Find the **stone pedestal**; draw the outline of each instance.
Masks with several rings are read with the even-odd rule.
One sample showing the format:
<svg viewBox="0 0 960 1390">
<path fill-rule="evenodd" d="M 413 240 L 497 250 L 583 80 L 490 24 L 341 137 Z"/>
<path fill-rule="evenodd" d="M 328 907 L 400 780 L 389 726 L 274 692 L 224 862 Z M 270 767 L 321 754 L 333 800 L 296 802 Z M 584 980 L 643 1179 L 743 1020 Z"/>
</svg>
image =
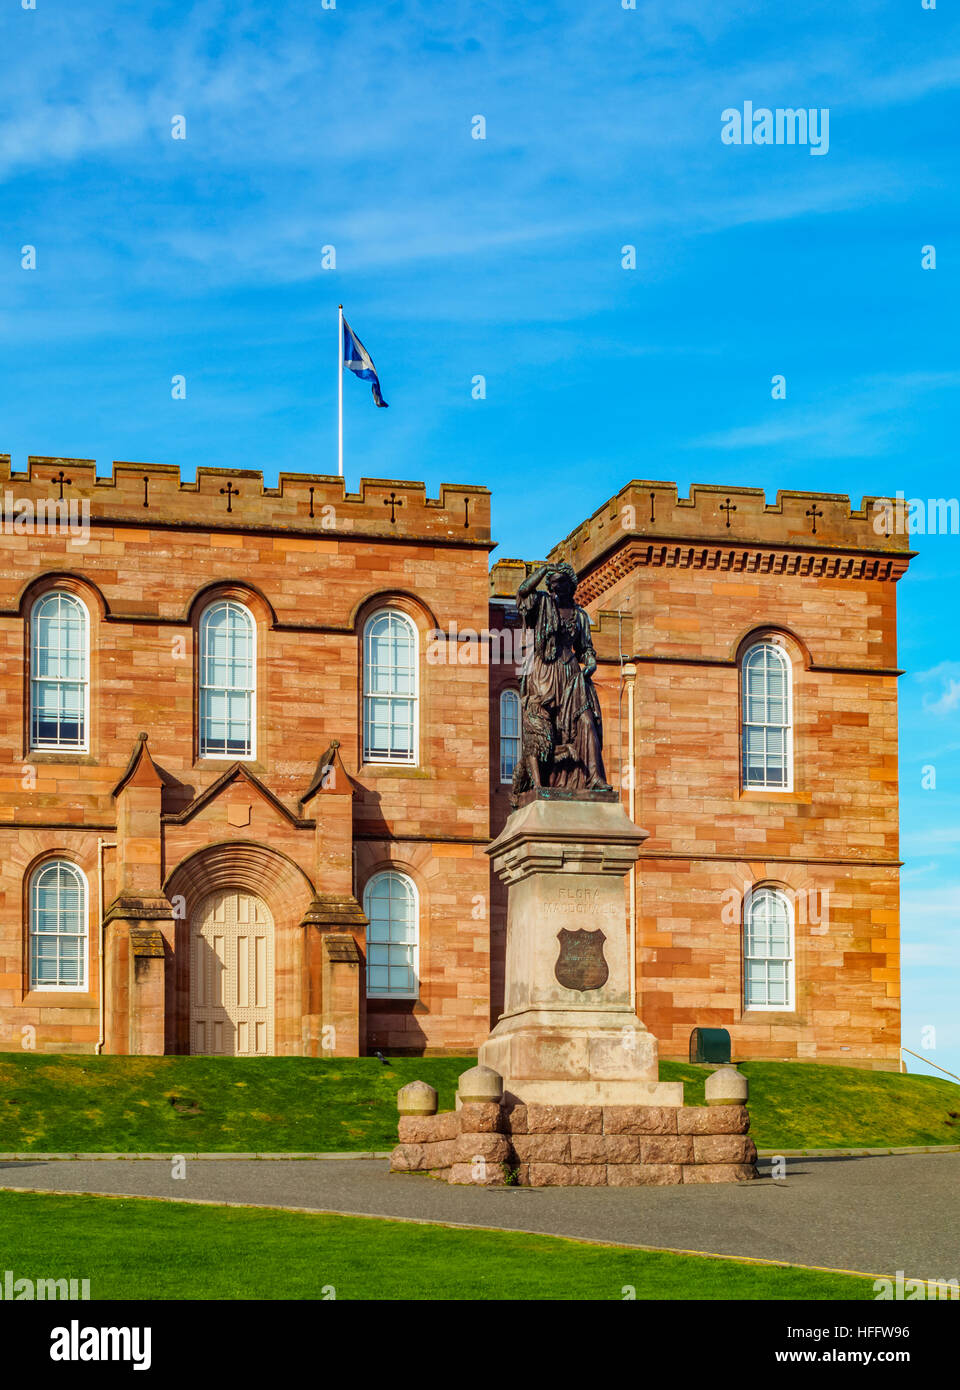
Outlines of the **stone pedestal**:
<svg viewBox="0 0 960 1390">
<path fill-rule="evenodd" d="M 506 1104 L 682 1106 L 683 1084 L 658 1082 L 657 1044 L 631 1006 L 624 877 L 632 869 L 647 833 L 632 824 L 617 799 L 562 799 L 556 794 L 531 801 L 511 815 L 502 833 L 488 849 L 496 872 L 508 886 L 508 906 L 504 1012 L 479 1053 L 479 1062 L 503 1076 Z"/>
<path fill-rule="evenodd" d="M 687 1106 L 546 1106 L 464 1101 L 456 1111 L 435 1114 L 436 1092 L 416 1082 L 398 1092 L 400 1142 L 390 1155 L 392 1173 L 426 1173 L 452 1184 L 488 1186 L 654 1186 L 742 1182 L 757 1179 L 756 1148 L 749 1134 L 749 1116 L 745 1105 Z M 425 1110 L 417 1086 L 431 1093 Z"/>
</svg>

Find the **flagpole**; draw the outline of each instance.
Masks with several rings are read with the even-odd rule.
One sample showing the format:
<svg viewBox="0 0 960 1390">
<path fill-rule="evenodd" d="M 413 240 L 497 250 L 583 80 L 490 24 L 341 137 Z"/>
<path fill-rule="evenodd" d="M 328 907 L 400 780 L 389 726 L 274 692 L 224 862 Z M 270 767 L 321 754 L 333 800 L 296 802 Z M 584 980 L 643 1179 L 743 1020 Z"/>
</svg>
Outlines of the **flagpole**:
<svg viewBox="0 0 960 1390">
<path fill-rule="evenodd" d="M 343 478 L 343 307 L 341 303 L 338 307 L 338 469 L 339 475 Z"/>
</svg>

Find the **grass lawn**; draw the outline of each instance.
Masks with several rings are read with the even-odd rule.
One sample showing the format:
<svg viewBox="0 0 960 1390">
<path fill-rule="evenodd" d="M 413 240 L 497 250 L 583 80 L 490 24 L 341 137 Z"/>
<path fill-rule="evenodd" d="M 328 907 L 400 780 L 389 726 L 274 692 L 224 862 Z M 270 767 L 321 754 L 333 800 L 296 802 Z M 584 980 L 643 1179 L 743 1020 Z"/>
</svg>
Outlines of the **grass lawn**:
<svg viewBox="0 0 960 1390">
<path fill-rule="evenodd" d="M 702 1257 L 604 1247 L 555 1237 L 451 1228 L 383 1220 L 103 1197 L 0 1192 L 0 1266 L 21 1277 L 90 1279 L 91 1299 L 320 1299 L 331 1285 L 338 1300 L 621 1300 L 624 1286 L 633 1286 L 637 1299 L 790 1300 L 866 1300 L 875 1297 L 871 1279 Z"/>
<path fill-rule="evenodd" d="M 441 1110 L 453 1107 L 458 1075 L 475 1061 L 470 1058 L 401 1058 L 384 1065 L 375 1058 L 314 1060 L 304 1058 L 100 1057 L 0 1052 L 0 1152 L 289 1152 L 386 1150 L 396 1143 L 396 1090 L 418 1077 L 438 1088 Z M 750 1082 L 752 1133 L 759 1148 L 874 1147 L 960 1142 L 960 1085 L 935 1078 L 802 1063 L 743 1063 Z M 703 1104 L 704 1070 L 683 1063 L 662 1062 L 661 1079 L 685 1081 L 687 1104 Z"/>
<path fill-rule="evenodd" d="M 948 1080 L 919 1074 L 880 1072 L 812 1063 L 745 1062 L 738 1067 L 749 1078 L 751 1134 L 759 1148 L 892 1147 L 935 1144 L 960 1144 L 960 1086 Z M 661 1079 L 685 1081 L 685 1103 L 703 1104 L 704 1071 L 679 1062 L 661 1062 Z"/>
<path fill-rule="evenodd" d="M 235 1152 L 311 1152 L 390 1149 L 397 1141 L 396 1090 L 421 1076 L 438 1089 L 441 1109 L 453 1109 L 458 1076 L 476 1061 L 468 1058 L 398 1059 L 385 1066 L 375 1058 L 318 1060 L 301 1058 L 105 1057 L 0 1053 L 0 1151 L 161 1152 L 208 1151 Z"/>
</svg>

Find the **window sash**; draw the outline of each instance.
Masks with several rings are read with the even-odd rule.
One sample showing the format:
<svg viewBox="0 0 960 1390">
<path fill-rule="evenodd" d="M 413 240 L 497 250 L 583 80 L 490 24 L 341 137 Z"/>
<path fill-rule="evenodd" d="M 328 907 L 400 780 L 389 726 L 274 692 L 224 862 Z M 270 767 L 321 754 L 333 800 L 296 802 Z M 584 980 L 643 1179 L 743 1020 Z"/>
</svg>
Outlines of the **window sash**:
<svg viewBox="0 0 960 1390">
<path fill-rule="evenodd" d="M 790 664 L 784 652 L 770 643 L 764 643 L 747 651 L 742 664 L 742 780 L 744 788 L 790 790 L 792 786 L 792 725 Z"/>
<path fill-rule="evenodd" d="M 415 765 L 417 761 L 418 727 L 418 644 L 415 630 L 407 617 L 394 609 L 373 615 L 366 624 L 363 640 L 363 757 L 366 762 Z"/>
<path fill-rule="evenodd" d="M 32 610 L 30 629 L 30 748 L 83 752 L 88 750 L 89 666 L 88 617 L 84 605 L 71 594 L 58 591 L 40 597 Z"/>
<path fill-rule="evenodd" d="M 743 936 L 744 979 L 744 1009 L 793 1011 L 794 1007 L 795 967 L 792 917 L 788 901 L 783 894 L 767 889 L 748 896 L 744 917 Z"/>
<path fill-rule="evenodd" d="M 86 886 L 79 872 L 69 863 L 58 861 L 44 866 L 32 878 L 30 890 L 30 988 L 40 990 L 85 990 L 87 983 L 87 931 Z"/>
<path fill-rule="evenodd" d="M 239 604 L 228 601 L 211 605 L 203 614 L 200 621 L 199 724 L 199 749 L 201 757 L 248 758 L 255 756 L 256 658 L 255 624 L 252 615 Z"/>
<path fill-rule="evenodd" d="M 520 702 L 518 694 L 513 690 L 503 691 L 500 700 L 500 783 L 512 783 L 514 771 L 520 756 Z"/>
<path fill-rule="evenodd" d="M 406 877 L 391 871 L 378 874 L 369 881 L 364 893 L 364 911 L 368 919 L 367 942 L 367 995 L 374 998 L 416 998 L 418 994 L 418 910 L 415 888 Z"/>
</svg>

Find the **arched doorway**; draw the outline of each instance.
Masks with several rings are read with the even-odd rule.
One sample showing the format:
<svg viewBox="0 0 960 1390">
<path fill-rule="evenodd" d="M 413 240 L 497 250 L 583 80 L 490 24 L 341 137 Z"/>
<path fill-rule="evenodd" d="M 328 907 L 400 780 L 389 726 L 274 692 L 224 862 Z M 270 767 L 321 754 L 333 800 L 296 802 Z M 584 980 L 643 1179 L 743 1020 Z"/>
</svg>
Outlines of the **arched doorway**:
<svg viewBox="0 0 960 1390">
<path fill-rule="evenodd" d="M 272 915 L 261 898 L 242 889 L 222 888 L 204 897 L 192 914 L 190 929 L 190 1050 L 192 1054 L 241 1056 L 274 1055 L 274 925 Z"/>
</svg>

